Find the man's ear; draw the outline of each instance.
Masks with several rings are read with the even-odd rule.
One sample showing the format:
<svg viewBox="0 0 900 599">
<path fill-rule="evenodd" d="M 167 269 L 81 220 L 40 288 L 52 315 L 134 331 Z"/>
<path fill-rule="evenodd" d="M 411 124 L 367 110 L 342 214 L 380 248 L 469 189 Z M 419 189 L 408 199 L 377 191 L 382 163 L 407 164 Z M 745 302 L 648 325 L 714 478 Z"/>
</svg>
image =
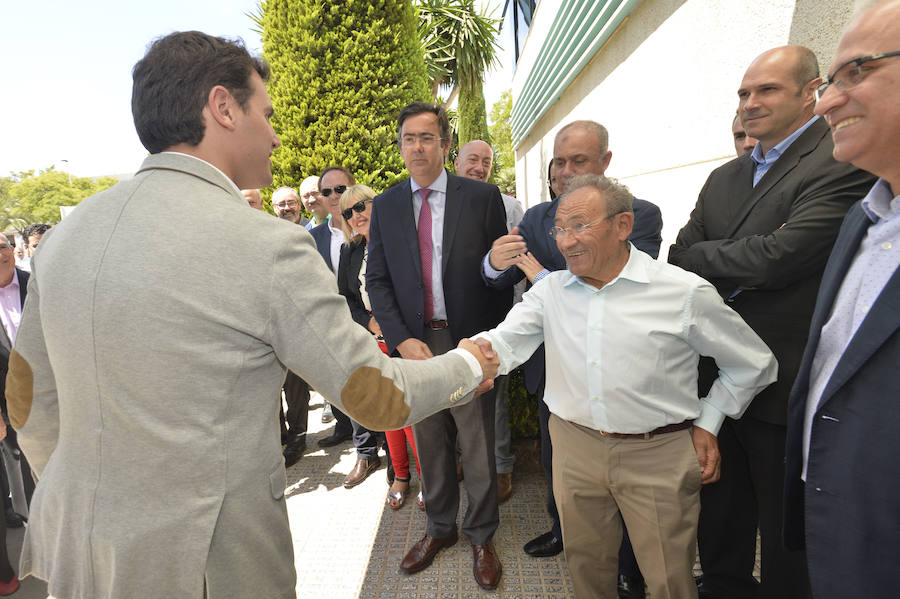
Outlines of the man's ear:
<svg viewBox="0 0 900 599">
<path fill-rule="evenodd" d="M 624 241 L 628 239 L 633 229 L 634 221 L 634 216 L 633 212 L 624 212 L 616 215 L 615 217 L 615 222 L 617 237 L 620 241 Z"/>
<path fill-rule="evenodd" d="M 605 173 L 610 163 L 612 156 L 612 152 L 608 150 L 602 158 L 601 161 L 602 167 L 602 171 Z"/>
<path fill-rule="evenodd" d="M 225 87 L 220 85 L 216 85 L 210 90 L 205 108 L 216 123 L 230 131 L 235 129 L 236 125 L 236 113 L 238 109 L 238 105 L 231 93 Z"/>
<path fill-rule="evenodd" d="M 814 106 L 816 102 L 814 93 L 817 87 L 821 84 L 823 80 L 821 77 L 817 77 L 809 82 L 803 87 L 802 92 L 804 99 L 804 107 Z"/>
</svg>

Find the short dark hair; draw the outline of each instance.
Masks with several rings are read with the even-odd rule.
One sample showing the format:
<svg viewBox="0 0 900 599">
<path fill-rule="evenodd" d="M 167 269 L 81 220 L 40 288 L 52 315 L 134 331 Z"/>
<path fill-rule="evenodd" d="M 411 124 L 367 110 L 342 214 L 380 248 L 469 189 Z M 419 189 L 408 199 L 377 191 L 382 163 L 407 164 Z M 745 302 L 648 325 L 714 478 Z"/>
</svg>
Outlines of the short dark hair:
<svg viewBox="0 0 900 599">
<path fill-rule="evenodd" d="M 333 171 L 339 171 L 345 174 L 350 182 L 350 186 L 356 185 L 356 181 L 354 175 L 346 168 L 342 166 L 334 165 L 325 168 L 320 174 L 318 183 L 317 187 L 321 192 L 321 183 L 326 173 Z"/>
<path fill-rule="evenodd" d="M 254 70 L 265 82 L 269 75 L 269 68 L 262 60 L 249 54 L 241 41 L 211 36 L 198 31 L 174 32 L 153 41 L 144 57 L 135 64 L 133 71 L 132 113 L 138 135 L 143 145 L 152 155 L 180 143 L 197 145 L 202 141 L 205 131 L 202 110 L 207 101 L 210 90 L 217 85 L 225 86 L 243 110 L 252 92 L 250 81 Z"/>
<path fill-rule="evenodd" d="M 42 223 L 36 223 L 27 226 L 23 229 L 22 234 L 23 240 L 26 245 L 28 245 L 28 237 L 35 235 L 42 235 L 46 233 L 51 227 L 51 225 Z"/>
<path fill-rule="evenodd" d="M 399 143 L 403 123 L 410 117 L 420 114 L 429 113 L 433 114 L 437 117 L 440 131 L 440 137 L 442 141 L 447 141 L 451 139 L 450 126 L 449 119 L 446 112 L 442 106 L 425 102 L 413 102 L 402 109 L 399 114 L 397 120 L 397 137 Z"/>
</svg>

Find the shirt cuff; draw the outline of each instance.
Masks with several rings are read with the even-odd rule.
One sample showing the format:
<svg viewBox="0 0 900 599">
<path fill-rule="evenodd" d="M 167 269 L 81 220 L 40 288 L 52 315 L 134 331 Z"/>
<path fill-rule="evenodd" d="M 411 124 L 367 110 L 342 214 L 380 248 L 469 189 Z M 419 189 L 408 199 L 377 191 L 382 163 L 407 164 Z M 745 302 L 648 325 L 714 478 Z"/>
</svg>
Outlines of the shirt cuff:
<svg viewBox="0 0 900 599">
<path fill-rule="evenodd" d="M 468 351 L 460 348 L 456 348 L 447 353 L 454 353 L 463 357 L 470 369 L 474 378 L 476 379 L 476 385 L 482 383 L 483 372 L 479 361 Z"/>
<path fill-rule="evenodd" d="M 501 271 L 496 270 L 491 266 L 490 261 L 491 249 L 485 256 L 483 260 L 483 267 L 485 275 L 488 279 L 495 280 L 507 270 L 511 267 L 509 267 L 505 270 Z"/>
<path fill-rule="evenodd" d="M 704 429 L 714 435 L 717 435 L 726 416 L 726 415 L 711 404 L 705 400 L 701 400 L 701 406 L 700 413 L 693 423 L 694 426 Z"/>
<path fill-rule="evenodd" d="M 550 274 L 551 274 L 549 270 L 545 268 L 535 275 L 535 276 L 532 282 L 532 286 L 538 282 Z"/>
</svg>

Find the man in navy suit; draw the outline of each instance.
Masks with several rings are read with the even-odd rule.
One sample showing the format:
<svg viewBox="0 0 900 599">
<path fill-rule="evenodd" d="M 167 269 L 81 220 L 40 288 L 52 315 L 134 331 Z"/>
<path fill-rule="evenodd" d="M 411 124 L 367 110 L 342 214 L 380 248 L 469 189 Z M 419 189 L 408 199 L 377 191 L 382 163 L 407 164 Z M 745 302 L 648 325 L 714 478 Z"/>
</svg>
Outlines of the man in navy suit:
<svg viewBox="0 0 900 599">
<path fill-rule="evenodd" d="M 529 273 L 529 280 L 542 278 L 541 268 L 549 272 L 567 269 L 565 260 L 548 232 L 554 225 L 558 199 L 538 204 L 527 211 L 518 227 L 508 235 L 497 238 L 484 262 L 484 276 L 488 284 L 500 288 L 509 288 L 526 276 L 516 262 L 527 252 L 540 264 L 534 273 Z M 585 174 L 604 174 L 613 154 L 608 148 L 608 133 L 605 127 L 593 121 L 575 121 L 564 126 L 556 135 L 551 171 L 555 180 L 553 191 L 560 194 L 567 193 L 570 182 L 575 176 Z M 525 383 L 529 392 L 539 396 L 539 419 L 542 451 L 541 460 L 548 483 L 547 508 L 552 520 L 551 530 L 530 541 L 524 547 L 525 552 L 536 557 L 552 556 L 562 552 L 563 544 L 559 515 L 552 489 L 552 448 L 548 426 L 550 412 L 542 400 L 544 387 L 544 349 L 542 345 L 524 366 Z M 656 258 L 660 250 L 662 221 L 661 212 L 655 204 L 636 198 L 633 203 L 634 225 L 629 241 L 639 249 Z M 637 565 L 626 536 L 620 556 L 620 591 L 623 596 L 643 597 L 643 585 Z"/>
<path fill-rule="evenodd" d="M 449 122 L 443 108 L 419 102 L 404 107 L 398 118 L 398 134 L 401 154 L 411 177 L 375 198 L 371 221 L 366 283 L 374 315 L 380 325 L 389 349 L 408 359 L 424 359 L 455 347 L 460 340 L 500 323 L 512 305 L 512 291 L 489 288 L 479 274 L 479 262 L 493 240 L 506 232 L 506 215 L 497 186 L 448 174 L 444 167 L 450 144 Z M 500 581 L 501 565 L 491 540 L 499 522 L 494 442 L 494 395 L 493 390 L 465 405 L 444 410 L 413 427 L 420 461 L 427 523 L 426 534 L 406 555 L 399 568 L 408 575 L 427 568 L 441 549 L 454 544 L 458 538 L 456 523 L 460 495 L 455 460 L 458 438 L 469 505 L 461 526 L 473 547 L 473 572 L 480 587 L 494 589 Z"/>
<path fill-rule="evenodd" d="M 863 13 L 842 36 L 830 74 L 817 89 L 816 113 L 824 116 L 834 135 L 834 159 L 854 165 L 881 177 L 866 197 L 849 209 L 826 267 L 815 306 L 808 342 L 789 401 L 786 460 L 785 541 L 792 548 L 806 548 L 810 581 L 815 599 L 895 596 L 897 592 L 897 565 L 900 561 L 900 463 L 897 442 L 900 418 L 900 258 L 900 90 L 900 2 L 881 3 Z"/>
</svg>

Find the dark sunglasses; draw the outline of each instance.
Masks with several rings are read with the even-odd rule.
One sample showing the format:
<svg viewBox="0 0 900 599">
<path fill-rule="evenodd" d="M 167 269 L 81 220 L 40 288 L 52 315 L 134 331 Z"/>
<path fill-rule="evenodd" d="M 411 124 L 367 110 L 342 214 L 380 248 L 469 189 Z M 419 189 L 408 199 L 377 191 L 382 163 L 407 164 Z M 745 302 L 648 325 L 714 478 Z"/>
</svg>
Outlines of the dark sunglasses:
<svg viewBox="0 0 900 599">
<path fill-rule="evenodd" d="M 321 188 L 321 194 L 326 198 L 330 196 L 333 191 L 339 195 L 343 194 L 346 191 L 347 187 L 346 185 L 338 185 L 333 188 Z"/>
<path fill-rule="evenodd" d="M 341 214 L 344 220 L 349 220 L 351 217 L 353 212 L 359 213 L 363 213 L 366 208 L 366 203 L 373 201 L 369 199 L 365 199 L 358 202 L 349 208 L 342 211 Z"/>
</svg>

